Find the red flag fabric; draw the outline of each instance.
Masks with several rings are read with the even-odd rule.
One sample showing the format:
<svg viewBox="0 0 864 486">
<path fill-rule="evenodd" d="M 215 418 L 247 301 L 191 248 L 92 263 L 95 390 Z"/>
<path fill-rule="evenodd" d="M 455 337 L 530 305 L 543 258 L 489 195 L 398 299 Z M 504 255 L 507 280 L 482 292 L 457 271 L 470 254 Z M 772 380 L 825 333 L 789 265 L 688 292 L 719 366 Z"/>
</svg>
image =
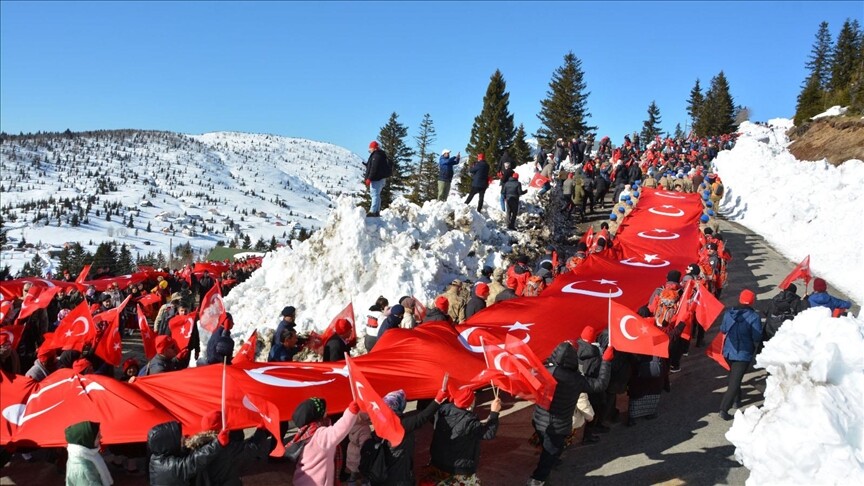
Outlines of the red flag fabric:
<svg viewBox="0 0 864 486">
<path fill-rule="evenodd" d="M 148 323 L 145 315 L 144 315 L 142 307 L 139 305 L 136 309 L 138 323 L 144 349 L 145 355 L 148 361 L 156 355 L 155 342 L 155 336 Z"/>
<path fill-rule="evenodd" d="M 64 428 L 78 422 L 87 420 L 101 423 L 104 444 L 112 444 L 141 441 L 153 426 L 174 419 L 165 409 L 135 388 L 114 378 L 93 374 L 80 376 L 70 369 L 59 369 L 39 383 L 38 389 L 30 394 L 25 403 L 6 419 L 18 426 L 11 440 L 20 445 L 38 444 L 43 447 L 64 447 L 66 443 Z"/>
<path fill-rule="evenodd" d="M 4 413 L 0 413 L 0 446 L 4 446 L 10 442 L 18 427 L 17 419 L 27 403 L 27 399 L 30 395 L 37 387 L 38 383 L 31 379 L 22 375 L 16 375 L 0 370 L 0 409 Z"/>
<path fill-rule="evenodd" d="M 398 446 L 404 438 L 404 431 L 399 418 L 384 402 L 380 395 L 373 388 L 356 365 L 352 363 L 351 358 L 346 355 L 346 362 L 350 382 L 356 402 L 361 410 L 368 414 L 378 436 L 390 442 L 392 447 Z"/>
<path fill-rule="evenodd" d="M 68 350 L 74 349 L 82 352 L 85 345 L 92 342 L 96 336 L 95 324 L 86 299 L 77 306 L 64 318 L 60 322 L 54 334 L 54 342 L 53 347 Z"/>
<path fill-rule="evenodd" d="M 5 320 L 12 310 L 13 304 L 12 300 L 2 300 L 0 303 L 0 324 L 2 324 Z"/>
<path fill-rule="evenodd" d="M 423 302 L 415 296 L 413 298 L 415 303 L 414 312 L 415 321 L 418 323 L 422 323 L 425 318 L 427 314 L 427 309 Z"/>
<path fill-rule="evenodd" d="M 726 336 L 726 335 L 720 331 L 710 345 L 706 350 L 706 355 L 710 358 L 715 361 L 728 371 L 731 369 L 722 352 Z"/>
<path fill-rule="evenodd" d="M 552 180 L 542 175 L 538 171 L 533 177 L 529 184 L 529 187 L 539 189 L 543 188 L 545 184 Z"/>
<path fill-rule="evenodd" d="M 245 395 L 243 403 L 246 407 L 259 414 L 261 418 L 261 423 L 271 434 L 276 440 L 276 445 L 274 449 L 270 454 L 271 457 L 284 457 L 285 449 L 282 439 L 282 434 L 280 428 L 280 415 L 279 408 L 272 402 L 263 398 L 251 395 Z"/>
<path fill-rule="evenodd" d="M 157 293 L 149 293 L 139 298 L 138 302 L 146 308 L 158 305 L 161 305 L 161 295 Z"/>
<path fill-rule="evenodd" d="M 594 232 L 593 226 L 589 226 L 588 230 L 586 231 L 580 239 L 580 241 L 585 243 L 587 248 L 591 248 L 592 244 L 593 244 Z"/>
<path fill-rule="evenodd" d="M 237 353 L 232 360 L 232 364 L 255 362 L 257 345 L 257 330 L 253 330 L 249 338 L 239 349 Z"/>
<path fill-rule="evenodd" d="M 192 333 L 196 325 L 197 312 L 193 312 L 188 314 L 174 316 L 169 322 L 169 327 L 171 336 L 177 343 L 179 348 L 182 350 L 188 348 Z"/>
<path fill-rule="evenodd" d="M 20 344 L 21 336 L 26 326 L 22 324 L 14 324 L 0 327 L 0 343 L 9 342 L 13 349 L 16 349 Z"/>
<path fill-rule="evenodd" d="M 807 285 L 813 277 L 810 271 L 810 257 L 809 255 L 797 265 L 784 279 L 779 285 L 778 287 L 785 290 L 794 280 L 803 279 Z"/>
<path fill-rule="evenodd" d="M 41 288 L 34 285 L 29 290 L 27 294 L 24 298 L 17 319 L 22 320 L 26 319 L 36 311 L 47 307 L 58 292 L 62 290 L 60 287 Z"/>
<path fill-rule="evenodd" d="M 350 337 L 347 341 L 351 348 L 357 341 L 355 319 L 353 307 L 353 303 L 349 301 L 349 304 L 332 319 L 330 323 L 321 336 L 320 345 L 316 347 L 314 351 L 318 354 L 322 354 L 323 350 L 323 347 L 332 336 L 336 334 L 336 324 L 339 319 L 345 319 L 349 321 L 351 325 L 351 333 Z"/>
<path fill-rule="evenodd" d="M 542 407 L 548 409 L 554 394 L 557 382 L 547 369 L 542 361 L 525 342 L 513 335 L 508 334 L 505 339 L 505 350 L 521 360 L 529 372 L 540 381 L 541 387 L 536 390 L 535 396 L 535 402 Z"/>
<path fill-rule="evenodd" d="M 611 302 L 610 323 L 610 344 L 615 350 L 646 355 L 668 358 L 669 337 L 651 322 L 632 312 L 629 308 L 613 301 Z"/>
<path fill-rule="evenodd" d="M 91 264 L 86 264 L 82 269 L 77 277 L 76 276 L 75 282 L 80 284 L 86 281 L 86 279 L 89 274 L 90 268 L 91 268 Z"/>
<path fill-rule="evenodd" d="M 496 386 L 519 398 L 528 399 L 533 398 L 533 391 L 541 386 L 539 380 L 528 371 L 518 358 L 504 349 L 503 344 L 493 339 L 488 342 L 484 339 L 483 344 L 484 357 L 487 364 L 487 370 L 491 372 L 488 379 Z"/>
<path fill-rule="evenodd" d="M 701 326 L 706 330 L 710 328 L 717 318 L 724 310 L 724 305 L 700 282 L 693 298 L 693 303 L 696 319 Z"/>
<path fill-rule="evenodd" d="M 114 366 L 119 366 L 122 359 L 122 343 L 119 331 L 119 321 L 120 313 L 113 310 L 98 315 L 104 316 L 111 313 L 106 320 L 108 324 L 101 338 L 97 344 L 95 350 L 96 355 L 100 357 L 108 363 Z"/>
<path fill-rule="evenodd" d="M 199 312 L 199 321 L 203 329 L 211 333 L 213 333 L 226 314 L 226 312 L 220 286 L 217 280 L 206 294 L 201 301 Z"/>
</svg>

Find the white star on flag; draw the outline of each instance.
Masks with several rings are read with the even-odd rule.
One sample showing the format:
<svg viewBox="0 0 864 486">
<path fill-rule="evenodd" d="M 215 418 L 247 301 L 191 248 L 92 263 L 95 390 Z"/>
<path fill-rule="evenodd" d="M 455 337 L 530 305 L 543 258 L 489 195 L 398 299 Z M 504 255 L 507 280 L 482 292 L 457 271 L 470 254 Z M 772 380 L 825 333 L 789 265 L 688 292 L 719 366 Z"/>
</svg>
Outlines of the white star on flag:
<svg viewBox="0 0 864 486">
<path fill-rule="evenodd" d="M 649 263 L 653 261 L 654 260 L 659 258 L 658 255 L 654 254 L 645 254 L 644 256 L 644 260 Z"/>
<path fill-rule="evenodd" d="M 667 230 L 660 228 L 656 228 L 652 231 L 659 233 L 664 233 L 668 232 Z"/>
<path fill-rule="evenodd" d="M 534 323 L 531 323 L 523 324 L 518 321 L 515 322 L 515 323 L 509 326 L 506 326 L 508 330 L 508 331 L 523 330 L 528 331 L 530 326 L 534 325 Z"/>
<path fill-rule="evenodd" d="M 617 287 L 617 281 L 605 280 L 606 279 L 602 279 L 598 280 L 594 280 L 597 282 L 601 284 L 601 285 L 605 284 L 612 285 L 616 285 Z"/>
</svg>

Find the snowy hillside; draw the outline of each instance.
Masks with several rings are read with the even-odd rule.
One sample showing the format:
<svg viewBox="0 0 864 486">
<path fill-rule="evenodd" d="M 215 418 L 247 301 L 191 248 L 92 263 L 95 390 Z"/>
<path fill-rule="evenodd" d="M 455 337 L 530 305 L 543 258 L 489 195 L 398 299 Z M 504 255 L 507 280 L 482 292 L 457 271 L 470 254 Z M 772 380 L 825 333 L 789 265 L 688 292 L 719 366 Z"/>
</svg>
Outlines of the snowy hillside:
<svg viewBox="0 0 864 486">
<path fill-rule="evenodd" d="M 362 159 L 348 150 L 325 143 L 268 135 L 229 133 L 186 135 L 167 132 L 125 130 L 51 136 L 13 137 L 0 145 L 2 159 L 2 219 L 8 241 L 0 265 L 11 265 L 13 273 L 38 252 L 45 258 L 48 250 L 70 241 L 80 241 L 92 251 L 99 242 L 112 240 L 129 245 L 133 255 L 159 251 L 169 252 L 169 242 L 175 246 L 188 242 L 197 251 L 207 251 L 221 241 L 227 245 L 231 240 L 270 241 L 274 236 L 281 244 L 301 230 L 319 229 L 338 196 L 362 191 Z M 41 247 L 17 249 L 22 240 Z"/>
</svg>

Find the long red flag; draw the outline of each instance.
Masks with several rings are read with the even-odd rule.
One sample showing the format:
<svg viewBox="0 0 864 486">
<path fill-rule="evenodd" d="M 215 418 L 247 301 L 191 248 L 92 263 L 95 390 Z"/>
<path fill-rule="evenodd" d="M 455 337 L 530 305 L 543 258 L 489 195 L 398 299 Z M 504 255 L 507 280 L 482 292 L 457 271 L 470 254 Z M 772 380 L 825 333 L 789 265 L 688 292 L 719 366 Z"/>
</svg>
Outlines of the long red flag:
<svg viewBox="0 0 864 486">
<path fill-rule="evenodd" d="M 214 285 L 210 288 L 201 301 L 199 312 L 199 321 L 203 329 L 204 329 L 212 334 L 226 314 L 226 310 L 222 296 L 221 290 L 218 280 Z"/>
<path fill-rule="evenodd" d="M 152 359 L 156 355 L 155 342 L 155 337 L 149 325 L 145 316 L 141 305 L 136 307 L 139 329 L 141 334 L 145 355 L 148 360 Z"/>
<path fill-rule="evenodd" d="M 715 361 L 728 371 L 731 369 L 722 352 L 726 336 L 723 332 L 717 334 L 717 335 L 710 345 L 706 350 L 706 355 L 710 358 Z"/>
<path fill-rule="evenodd" d="M 404 429 L 398 416 L 386 405 L 381 397 L 372 387 L 362 373 L 353 362 L 351 358 L 346 354 L 345 358 L 350 382 L 355 400 L 361 410 L 368 414 L 378 436 L 390 442 L 391 446 L 398 446 L 404 438 Z"/>
<path fill-rule="evenodd" d="M 795 267 L 784 279 L 779 285 L 778 287 L 785 290 L 792 282 L 799 279 L 803 279 L 805 281 L 805 285 L 808 285 L 812 277 L 810 270 L 810 257 L 809 255 L 797 265 Z"/>
</svg>

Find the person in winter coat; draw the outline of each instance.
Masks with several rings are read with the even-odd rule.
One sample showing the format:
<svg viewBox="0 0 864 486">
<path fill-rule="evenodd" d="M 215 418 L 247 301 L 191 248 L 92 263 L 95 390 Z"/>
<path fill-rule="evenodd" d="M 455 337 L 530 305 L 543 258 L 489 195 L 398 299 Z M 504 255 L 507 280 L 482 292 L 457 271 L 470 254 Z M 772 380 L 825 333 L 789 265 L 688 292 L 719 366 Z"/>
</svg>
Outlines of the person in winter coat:
<svg viewBox="0 0 864 486">
<path fill-rule="evenodd" d="M 827 292 L 827 284 L 825 280 L 817 277 L 814 281 L 814 292 L 807 297 L 808 302 L 810 307 L 826 307 L 836 314 L 837 309 L 848 310 L 851 306 L 851 302 L 834 297 Z"/>
<path fill-rule="evenodd" d="M 338 361 L 344 359 L 345 354 L 351 350 L 348 342 L 351 338 L 352 330 L 351 322 L 343 318 L 339 318 L 335 323 L 334 328 L 334 334 L 328 339 L 323 348 L 322 354 L 324 362 L 329 362 Z"/>
<path fill-rule="evenodd" d="M 498 294 L 505 290 L 506 288 L 502 282 L 502 277 L 504 274 L 504 269 L 500 268 L 495 268 L 492 273 L 491 282 L 488 283 L 489 289 L 489 295 L 486 301 L 487 307 L 493 304 Z"/>
<path fill-rule="evenodd" d="M 370 306 L 366 321 L 364 343 L 367 352 L 371 351 L 377 341 L 379 332 L 379 321 L 383 320 L 385 310 L 389 307 L 389 302 L 384 296 L 379 296 L 374 304 Z"/>
<path fill-rule="evenodd" d="M 504 161 L 499 169 L 498 175 L 500 188 L 500 207 L 502 212 L 506 211 L 505 197 L 504 192 L 504 184 L 512 178 L 514 174 L 513 165 L 510 161 Z"/>
<path fill-rule="evenodd" d="M 485 155 L 481 153 L 477 157 L 477 161 L 469 170 L 472 178 L 470 191 L 465 201 L 465 205 L 470 204 L 475 194 L 479 196 L 477 212 L 482 211 L 485 192 L 488 186 L 489 180 L 489 166 L 485 159 Z"/>
<path fill-rule="evenodd" d="M 772 338 L 786 320 L 790 320 L 803 310 L 807 308 L 807 301 L 801 299 L 797 294 L 797 287 L 793 284 L 789 284 L 786 289 L 782 289 L 778 294 L 774 296 L 768 308 L 765 313 L 765 318 L 763 338 L 763 342 L 766 342 Z"/>
<path fill-rule="evenodd" d="M 609 169 L 609 165 L 604 163 L 599 170 L 597 170 L 594 176 L 594 200 L 595 204 L 599 204 L 601 209 L 605 209 L 605 198 L 607 193 L 608 193 L 610 181 Z"/>
<path fill-rule="evenodd" d="M 720 408 L 720 417 L 727 421 L 732 418 L 728 412 L 734 402 L 739 396 L 741 383 L 744 375 L 750 364 L 761 341 L 763 332 L 761 320 L 758 314 L 752 307 L 755 301 L 755 295 L 750 289 L 743 289 L 739 296 L 739 305 L 725 311 L 720 329 L 726 336 L 722 352 L 730 367 L 727 389 L 721 401 Z"/>
<path fill-rule="evenodd" d="M 336 484 L 336 473 L 342 469 L 341 442 L 346 438 L 356 421 L 360 407 L 353 401 L 349 404 L 341 418 L 331 425 L 326 415 L 326 402 L 323 398 L 313 397 L 300 403 L 292 414 L 292 420 L 299 429 L 289 445 L 301 441 L 307 441 L 295 469 L 293 480 L 293 486 L 331 486 Z"/>
<path fill-rule="evenodd" d="M 205 352 L 205 359 L 197 361 L 199 365 L 206 365 L 222 363 L 227 359 L 227 364 L 231 364 L 232 360 L 235 342 L 231 337 L 231 329 L 233 326 L 233 318 L 230 313 L 226 313 L 225 317 L 221 324 L 215 329 L 208 342 Z"/>
<path fill-rule="evenodd" d="M 610 363 L 615 355 L 611 346 L 604 352 L 598 378 L 587 378 L 579 370 L 579 362 L 577 350 L 567 340 L 557 346 L 547 361 L 547 368 L 555 379 L 557 384 L 552 400 L 548 409 L 535 405 L 533 417 L 534 426 L 542 445 L 542 449 L 538 464 L 532 474 L 528 484 L 543 485 L 564 449 L 565 440 L 572 430 L 572 417 L 581 393 L 593 393 L 605 390 L 610 378 Z"/>
<path fill-rule="evenodd" d="M 449 307 L 449 301 L 447 297 L 443 295 L 436 297 L 434 302 L 434 306 L 430 308 L 423 322 L 443 321 L 448 323 L 453 324 L 453 319 L 448 315 Z"/>
<path fill-rule="evenodd" d="M 369 149 L 370 155 L 367 161 L 364 179 L 365 184 L 370 190 L 371 201 L 370 210 L 367 214 L 367 217 L 379 217 L 381 206 L 381 193 L 388 177 L 392 176 L 392 170 L 386 154 L 380 147 L 378 141 L 372 141 L 369 145 Z"/>
<path fill-rule="evenodd" d="M 68 457 L 66 465 L 66 486 L 91 486 L 96 485 L 109 486 L 113 484 L 113 480 L 106 464 L 102 456 L 99 452 L 101 436 L 99 423 L 84 421 L 70 426 L 65 429 Z"/>
<path fill-rule="evenodd" d="M 427 405 L 419 413 L 405 416 L 406 399 L 405 392 L 401 389 L 388 393 L 382 399 L 399 418 L 404 431 L 404 436 L 402 442 L 397 447 L 389 446 L 388 471 L 387 480 L 383 482 L 372 482 L 372 486 L 412 486 L 417 484 L 414 473 L 415 431 L 430 421 L 447 398 L 447 391 L 439 391 L 434 400 Z"/>
<path fill-rule="evenodd" d="M 41 345 L 37 352 L 37 359 L 31 368 L 27 371 L 25 375 L 37 382 L 40 382 L 57 369 L 56 351 L 54 350 Z"/>
<path fill-rule="evenodd" d="M 282 329 L 282 331 L 278 341 L 271 348 L 269 352 L 267 362 L 288 362 L 292 361 L 295 354 L 300 351 L 298 345 L 297 347 L 298 337 L 296 331 L 293 327 Z"/>
<path fill-rule="evenodd" d="M 149 466 L 149 480 L 151 486 L 188 486 L 193 479 L 213 461 L 221 450 L 229 441 L 229 430 L 222 430 L 214 441 L 192 452 L 183 450 L 182 431 L 180 422 L 174 421 L 155 425 L 148 433 L 147 444 L 150 451 Z"/>
<path fill-rule="evenodd" d="M 399 304 L 403 306 L 405 310 L 400 326 L 402 329 L 413 329 L 417 324 L 415 316 L 416 301 L 413 297 L 405 296 L 399 300 Z"/>
<path fill-rule="evenodd" d="M 579 371 L 587 378 L 598 378 L 602 361 L 600 348 L 596 344 L 596 329 L 590 326 L 585 326 L 582 331 L 579 338 L 576 342 L 577 355 L 579 360 Z M 585 437 L 589 439 L 594 438 L 594 432 L 608 432 L 609 428 L 602 423 L 604 417 L 598 416 L 595 420 L 589 423 L 585 431 Z M 602 391 L 589 393 L 589 399 L 594 410 L 603 410 L 606 390 L 605 387 Z"/>
<path fill-rule="evenodd" d="M 480 282 L 472 288 L 472 295 L 465 307 L 465 318 L 467 319 L 479 311 L 486 307 L 486 300 L 489 294 L 489 286 L 485 283 Z"/>
<path fill-rule="evenodd" d="M 177 310 L 181 303 L 181 296 L 175 293 L 171 297 L 169 302 L 161 306 L 154 321 L 154 328 L 157 334 L 162 335 L 169 335 L 170 331 L 168 325 L 169 321 L 177 314 Z"/>
<path fill-rule="evenodd" d="M 389 314 L 380 325 L 378 331 L 378 339 L 380 340 L 388 330 L 400 327 L 404 314 L 404 307 L 398 304 L 391 307 L 389 311 Z"/>
<path fill-rule="evenodd" d="M 502 189 L 502 193 L 504 197 L 506 206 L 506 214 L 507 228 L 514 231 L 519 210 L 519 199 L 522 195 L 527 194 L 527 191 L 522 189 L 521 184 L 518 179 L 518 174 L 514 173 L 510 180 L 505 183 Z"/>
<path fill-rule="evenodd" d="M 192 484 L 199 486 L 239 486 L 243 484 L 240 477 L 244 469 L 248 469 L 249 465 L 257 461 L 264 462 L 269 451 L 268 432 L 262 428 L 258 428 L 250 438 L 246 439 L 243 430 L 228 431 L 228 440 L 226 444 L 215 452 L 215 457 L 207 465 L 197 473 Z M 217 441 L 219 431 L 222 427 L 222 414 L 218 411 L 214 411 L 202 417 L 201 422 L 202 432 L 186 440 L 186 446 L 190 451 L 195 451 L 208 444 Z"/>
<path fill-rule="evenodd" d="M 496 398 L 491 402 L 489 418 L 484 425 L 473 411 L 475 399 L 473 389 L 462 389 L 452 397 L 454 401 L 442 404 L 435 415 L 433 438 L 430 446 L 432 473 L 438 481 L 446 480 L 448 484 L 477 484 L 476 472 L 479 466 L 480 448 L 480 440 L 492 440 L 497 434 L 501 404 L 500 398 Z"/>
<path fill-rule="evenodd" d="M 346 451 L 345 468 L 349 475 L 349 479 L 348 484 L 363 484 L 362 479 L 362 473 L 360 472 L 361 452 L 364 443 L 371 438 L 372 434 L 370 417 L 364 412 L 360 412 L 355 423 L 349 432 L 348 437 L 348 443 Z"/>
<path fill-rule="evenodd" d="M 159 373 L 175 371 L 180 369 L 180 350 L 175 340 L 169 336 L 158 336 L 155 340 L 156 355 L 149 361 L 141 371 L 142 376 L 154 375 Z M 182 351 L 188 355 L 188 350 Z"/>
<path fill-rule="evenodd" d="M 468 300 L 463 292 L 463 282 L 458 279 L 454 279 L 442 295 L 444 295 L 448 300 L 449 304 L 447 313 L 455 324 L 463 321 L 465 317 L 465 305 Z"/>
<path fill-rule="evenodd" d="M 438 166 L 439 164 L 438 191 L 437 197 L 439 201 L 446 201 L 449 195 L 452 180 L 454 176 L 454 167 L 461 161 L 461 152 L 454 157 L 450 157 L 450 149 L 444 149 L 439 159 Z"/>
</svg>

